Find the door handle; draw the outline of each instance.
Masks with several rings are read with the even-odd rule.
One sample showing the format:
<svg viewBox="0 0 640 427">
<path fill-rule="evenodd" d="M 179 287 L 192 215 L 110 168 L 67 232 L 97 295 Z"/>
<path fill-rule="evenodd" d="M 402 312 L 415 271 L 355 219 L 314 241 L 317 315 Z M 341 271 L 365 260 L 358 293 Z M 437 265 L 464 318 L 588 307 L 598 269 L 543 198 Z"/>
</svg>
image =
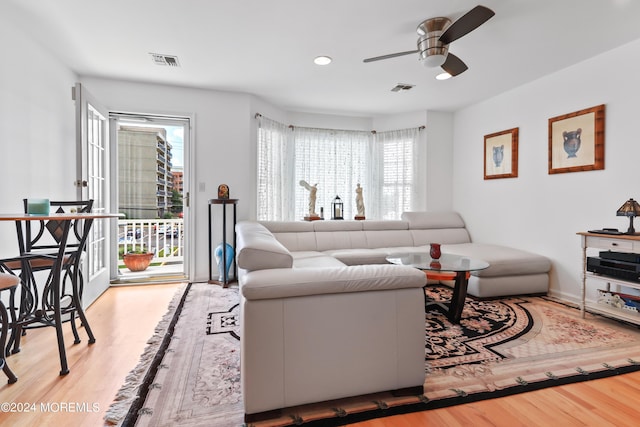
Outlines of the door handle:
<svg viewBox="0 0 640 427">
<path fill-rule="evenodd" d="M 75 186 L 78 187 L 88 187 L 88 182 L 85 180 L 76 180 L 74 183 Z"/>
<path fill-rule="evenodd" d="M 183 196 L 184 204 L 188 209 L 189 206 L 190 194 L 188 191 L 184 197 Z"/>
</svg>

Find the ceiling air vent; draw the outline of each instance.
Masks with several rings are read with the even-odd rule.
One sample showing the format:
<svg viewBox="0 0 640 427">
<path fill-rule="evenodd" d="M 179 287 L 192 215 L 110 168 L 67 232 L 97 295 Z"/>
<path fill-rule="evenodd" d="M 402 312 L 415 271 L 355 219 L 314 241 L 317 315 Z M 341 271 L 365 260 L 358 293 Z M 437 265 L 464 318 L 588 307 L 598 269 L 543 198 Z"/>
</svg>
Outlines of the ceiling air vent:
<svg viewBox="0 0 640 427">
<path fill-rule="evenodd" d="M 398 83 L 396 86 L 391 89 L 391 91 L 395 92 L 406 91 L 412 89 L 415 85 L 408 84 L 402 83 Z"/>
<path fill-rule="evenodd" d="M 180 67 L 180 65 L 177 56 L 166 55 L 162 54 L 150 53 L 151 56 L 154 63 L 157 65 L 163 66 Z"/>
</svg>

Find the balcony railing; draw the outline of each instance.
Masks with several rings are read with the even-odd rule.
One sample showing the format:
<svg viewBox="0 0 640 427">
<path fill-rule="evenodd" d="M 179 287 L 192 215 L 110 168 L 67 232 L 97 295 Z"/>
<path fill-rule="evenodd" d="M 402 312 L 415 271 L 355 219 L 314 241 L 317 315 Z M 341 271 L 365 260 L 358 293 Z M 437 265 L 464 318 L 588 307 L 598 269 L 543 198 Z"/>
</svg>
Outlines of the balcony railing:
<svg viewBox="0 0 640 427">
<path fill-rule="evenodd" d="M 147 250 L 154 253 L 152 264 L 183 263 L 184 243 L 184 226 L 183 219 L 155 219 L 151 220 L 143 219 L 118 220 L 118 244 L 119 254 L 118 267 L 123 268 L 122 254 L 127 252 L 139 250 Z"/>
</svg>

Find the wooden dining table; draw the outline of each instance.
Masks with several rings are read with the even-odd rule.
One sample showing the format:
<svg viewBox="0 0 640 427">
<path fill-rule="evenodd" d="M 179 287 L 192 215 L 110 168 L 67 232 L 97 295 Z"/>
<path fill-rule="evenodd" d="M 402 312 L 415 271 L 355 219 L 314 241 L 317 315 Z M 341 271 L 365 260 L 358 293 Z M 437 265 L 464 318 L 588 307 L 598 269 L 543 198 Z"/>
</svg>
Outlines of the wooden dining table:
<svg viewBox="0 0 640 427">
<path fill-rule="evenodd" d="M 15 223 L 18 245 L 19 256 L 11 258 L 0 260 L 0 264 L 8 265 L 12 261 L 19 261 L 22 284 L 20 291 L 20 303 L 12 302 L 13 309 L 11 338 L 7 350 L 13 342 L 12 354 L 20 351 L 19 344 L 20 325 L 42 320 L 42 326 L 53 326 L 56 331 L 61 370 L 60 375 L 69 374 L 62 328 L 63 324 L 60 293 L 63 285 L 63 270 L 66 266 L 64 261 L 74 255 L 79 259 L 80 255 L 85 248 L 93 222 L 97 219 L 117 218 L 122 215 L 107 213 L 61 213 L 37 214 L 15 213 L 0 213 L 0 222 L 10 221 Z M 27 250 L 25 227 L 28 221 L 43 221 L 43 225 L 52 221 L 59 227 L 57 235 L 59 240 L 49 252 L 31 252 Z M 37 287 L 30 287 L 26 282 L 33 279 L 33 275 L 27 276 L 33 262 L 48 258 L 51 266 L 50 272 L 42 289 L 50 289 L 52 305 L 46 305 L 45 296 L 30 295 Z M 93 344 L 95 339 L 81 303 L 82 295 L 76 283 L 72 283 L 72 303 L 89 338 L 88 343 Z M 76 221 L 82 221 L 80 229 L 81 234 L 77 242 L 68 248 L 70 231 Z M 41 304 L 25 304 L 25 298 L 32 298 L 31 302 L 41 300 Z"/>
</svg>

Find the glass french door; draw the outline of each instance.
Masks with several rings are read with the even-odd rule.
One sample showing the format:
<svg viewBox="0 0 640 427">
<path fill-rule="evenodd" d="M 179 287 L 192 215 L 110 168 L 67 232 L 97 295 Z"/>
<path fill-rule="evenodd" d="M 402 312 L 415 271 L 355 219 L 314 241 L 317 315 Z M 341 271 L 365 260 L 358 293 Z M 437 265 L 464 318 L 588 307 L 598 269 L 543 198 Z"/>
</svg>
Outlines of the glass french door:
<svg viewBox="0 0 640 427">
<path fill-rule="evenodd" d="M 76 116 L 76 143 L 77 147 L 76 172 L 77 199 L 82 200 L 94 199 L 92 212 L 101 213 L 110 212 L 109 205 L 109 182 L 106 176 L 109 166 L 109 147 L 108 114 L 105 108 L 101 106 L 81 84 L 77 83 L 73 89 L 73 98 L 75 102 Z M 110 284 L 109 260 L 110 256 L 109 246 L 110 220 L 96 219 L 93 223 L 86 247 L 87 256 L 83 264 L 83 276 L 85 280 L 83 299 L 83 305 L 88 305 L 106 290 Z"/>
<path fill-rule="evenodd" d="M 190 128 L 190 118 L 110 112 L 110 133 L 115 149 L 112 155 L 112 203 L 123 216 L 118 222 L 116 233 L 118 262 L 114 264 L 115 269 L 112 273 L 112 283 L 142 283 L 164 281 L 186 280 L 188 276 L 188 256 L 189 183 L 186 165 Z M 150 265 L 140 271 L 133 271 L 124 264 L 123 255 L 128 252 L 150 252 L 154 254 Z"/>
</svg>

